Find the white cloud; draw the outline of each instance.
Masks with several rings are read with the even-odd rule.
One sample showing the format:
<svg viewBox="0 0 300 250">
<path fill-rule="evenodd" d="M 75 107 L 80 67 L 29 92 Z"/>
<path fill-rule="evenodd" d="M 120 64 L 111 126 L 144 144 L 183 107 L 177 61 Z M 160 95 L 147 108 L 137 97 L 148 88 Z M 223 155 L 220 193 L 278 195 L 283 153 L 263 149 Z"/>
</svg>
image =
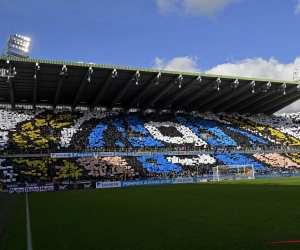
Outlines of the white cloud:
<svg viewBox="0 0 300 250">
<path fill-rule="evenodd" d="M 240 76 L 258 78 L 272 79 L 289 80 L 293 80 L 293 73 L 296 67 L 300 65 L 300 57 L 296 58 L 292 63 L 287 64 L 283 64 L 273 58 L 267 60 L 260 58 L 246 59 L 239 61 L 235 61 L 218 65 L 204 72 L 207 74 L 218 74 L 225 75 Z"/>
<path fill-rule="evenodd" d="M 197 57 L 186 56 L 184 57 L 176 57 L 169 61 L 166 61 L 166 59 L 164 59 L 156 57 L 154 61 L 154 66 L 153 68 L 157 69 L 161 69 L 173 71 L 192 72 L 198 72 L 202 71 L 198 68 L 197 67 Z"/>
<path fill-rule="evenodd" d="M 214 14 L 230 4 L 239 2 L 242 0 L 156 0 L 156 3 L 160 13 L 166 14 L 174 12 L 184 11 L 186 14 L 201 15 L 213 16 Z"/>
<path fill-rule="evenodd" d="M 295 13 L 296 15 L 300 13 L 300 0 L 297 0 L 297 3 L 295 7 Z"/>
<path fill-rule="evenodd" d="M 202 72 L 208 74 L 224 75 L 257 78 L 272 79 L 289 80 L 293 80 L 293 73 L 296 67 L 300 67 L 300 57 L 297 57 L 293 62 L 286 64 L 281 63 L 272 57 L 268 60 L 261 58 L 246 59 L 239 61 L 233 61 L 228 63 L 220 64 L 210 69 L 205 71 L 201 71 L 199 66 L 197 64 L 197 57 L 186 56 L 184 57 L 176 57 L 168 61 L 166 59 L 156 58 L 155 59 L 153 68 L 167 70 L 181 71 L 186 72 Z M 285 108 L 278 113 L 300 112 L 300 100 Z"/>
</svg>

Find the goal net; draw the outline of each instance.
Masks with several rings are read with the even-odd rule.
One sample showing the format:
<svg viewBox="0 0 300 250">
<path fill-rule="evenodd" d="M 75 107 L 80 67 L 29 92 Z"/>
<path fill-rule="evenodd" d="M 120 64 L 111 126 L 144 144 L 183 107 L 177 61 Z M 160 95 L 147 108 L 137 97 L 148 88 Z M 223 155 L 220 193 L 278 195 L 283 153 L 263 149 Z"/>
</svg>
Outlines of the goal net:
<svg viewBox="0 0 300 250">
<path fill-rule="evenodd" d="M 214 181 L 233 180 L 250 179 L 254 179 L 254 169 L 253 165 L 221 165 L 219 166 L 213 167 L 213 179 Z"/>
</svg>

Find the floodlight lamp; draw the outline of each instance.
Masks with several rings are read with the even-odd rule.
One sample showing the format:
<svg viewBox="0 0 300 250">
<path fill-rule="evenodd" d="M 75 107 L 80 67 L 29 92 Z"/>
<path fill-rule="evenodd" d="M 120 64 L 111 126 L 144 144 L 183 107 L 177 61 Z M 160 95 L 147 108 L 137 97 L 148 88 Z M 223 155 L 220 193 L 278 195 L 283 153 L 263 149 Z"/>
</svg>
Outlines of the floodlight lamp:
<svg viewBox="0 0 300 250">
<path fill-rule="evenodd" d="M 221 79 L 219 78 L 216 79 L 216 84 L 214 84 L 212 85 L 213 89 L 217 89 L 218 92 L 220 89 L 219 83 L 220 84 L 221 83 Z"/>
<path fill-rule="evenodd" d="M 112 72 L 112 78 L 118 77 L 117 76 L 117 70 L 115 68 Z"/>
<path fill-rule="evenodd" d="M 159 72 L 157 75 L 156 79 L 154 80 L 154 84 L 157 85 L 159 84 L 159 81 L 161 77 L 161 73 Z"/>
<path fill-rule="evenodd" d="M 181 74 L 174 80 L 174 83 L 176 86 L 177 84 L 180 89 L 183 83 L 183 76 Z"/>
<path fill-rule="evenodd" d="M 136 83 L 137 86 L 140 80 L 140 74 L 138 70 L 132 77 L 132 81 Z"/>
</svg>

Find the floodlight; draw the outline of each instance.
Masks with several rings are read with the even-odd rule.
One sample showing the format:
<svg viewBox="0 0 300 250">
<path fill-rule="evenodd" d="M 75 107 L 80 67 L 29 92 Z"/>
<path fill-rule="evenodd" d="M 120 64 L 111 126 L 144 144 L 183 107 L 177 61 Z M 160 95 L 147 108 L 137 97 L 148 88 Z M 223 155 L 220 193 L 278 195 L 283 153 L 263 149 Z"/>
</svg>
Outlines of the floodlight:
<svg viewBox="0 0 300 250">
<path fill-rule="evenodd" d="M 0 78 L 6 80 L 8 83 L 12 77 L 13 79 L 17 73 L 15 68 L 13 67 L 12 69 L 11 66 L 8 67 L 10 68 L 0 68 Z"/>
<path fill-rule="evenodd" d="M 31 43 L 29 38 L 27 37 L 16 34 L 14 35 L 10 35 L 8 39 L 8 41 L 2 53 L 2 56 L 12 57 L 19 58 L 28 58 L 28 54 L 30 50 Z"/>
<path fill-rule="evenodd" d="M 161 77 L 161 73 L 159 72 L 157 75 L 156 79 L 154 81 L 155 85 L 158 85 L 159 83 L 159 81 Z"/>
<path fill-rule="evenodd" d="M 93 71 L 92 67 L 89 67 L 87 81 L 90 82 L 91 80 L 91 74 L 93 74 Z"/>
<path fill-rule="evenodd" d="M 238 79 L 234 80 L 229 86 L 230 87 L 233 89 L 236 89 L 238 87 L 239 83 Z"/>
<path fill-rule="evenodd" d="M 286 87 L 286 83 L 283 83 L 281 86 L 276 89 L 278 93 L 279 92 L 282 92 L 284 96 L 286 93 L 285 91 Z"/>
<path fill-rule="evenodd" d="M 255 85 L 255 81 L 252 81 L 250 84 L 252 88 L 252 93 L 255 93 L 255 88 L 254 90 Z"/>
<path fill-rule="evenodd" d="M 135 83 L 137 86 L 140 80 L 140 75 L 139 71 L 135 71 L 137 72 L 132 76 L 132 81 L 135 82 Z"/>
<path fill-rule="evenodd" d="M 59 74 L 60 78 L 64 78 L 62 77 L 68 78 L 68 73 L 66 65 L 63 65 L 63 66 Z"/>
<path fill-rule="evenodd" d="M 218 92 L 220 90 L 220 86 L 221 80 L 220 78 L 217 78 L 216 81 L 217 82 L 212 85 L 213 89 L 217 89 Z"/>
<path fill-rule="evenodd" d="M 183 76 L 181 74 L 174 80 L 174 83 L 176 86 L 177 84 L 180 89 L 183 83 Z"/>
<path fill-rule="evenodd" d="M 117 76 L 117 70 L 115 68 L 112 72 L 112 78 L 118 77 Z"/>
<path fill-rule="evenodd" d="M 271 86 L 271 82 L 268 82 L 265 87 L 261 89 L 263 93 L 264 92 L 268 92 L 268 90 L 269 90 Z"/>
</svg>

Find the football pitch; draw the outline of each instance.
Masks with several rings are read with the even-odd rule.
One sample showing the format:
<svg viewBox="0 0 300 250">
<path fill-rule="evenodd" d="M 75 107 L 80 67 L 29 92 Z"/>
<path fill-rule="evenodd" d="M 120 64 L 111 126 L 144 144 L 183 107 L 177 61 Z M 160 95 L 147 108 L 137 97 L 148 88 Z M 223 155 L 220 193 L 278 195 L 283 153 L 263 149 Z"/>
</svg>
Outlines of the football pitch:
<svg viewBox="0 0 300 250">
<path fill-rule="evenodd" d="M 130 249 L 277 249 L 300 249 L 300 243 L 293 242 L 289 243 L 285 240 L 300 240 L 300 178 L 283 178 L 240 181 L 232 181 L 140 187 L 101 189 L 28 194 L 28 201 L 30 216 L 32 246 L 33 250 L 71 250 Z M 3 240 L 5 250 L 27 250 L 26 201 L 26 195 L 19 195 L 17 208 L 13 215 L 8 231 Z M 271 242 L 281 242 L 281 244 L 268 244 Z"/>
</svg>

